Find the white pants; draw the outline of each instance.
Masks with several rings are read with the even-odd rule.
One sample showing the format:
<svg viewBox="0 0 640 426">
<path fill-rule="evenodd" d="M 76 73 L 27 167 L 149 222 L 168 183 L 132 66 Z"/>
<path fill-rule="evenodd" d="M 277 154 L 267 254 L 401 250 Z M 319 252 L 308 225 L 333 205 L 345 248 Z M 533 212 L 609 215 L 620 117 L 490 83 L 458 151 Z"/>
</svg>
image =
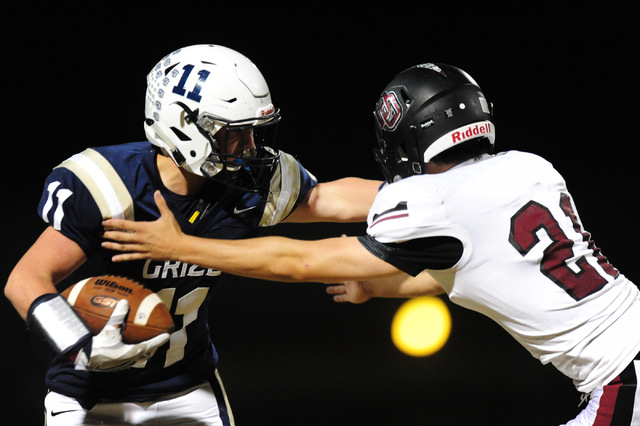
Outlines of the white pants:
<svg viewBox="0 0 640 426">
<path fill-rule="evenodd" d="M 589 403 L 576 418 L 562 426 L 624 425 L 629 426 L 640 426 L 640 389 L 637 385 L 640 369 L 640 354 L 621 374 L 610 383 L 593 391 L 590 396 Z"/>
<path fill-rule="evenodd" d="M 161 400 L 141 403 L 131 402 L 102 402 L 97 404 L 89 410 L 83 409 L 75 399 L 51 391 L 45 398 L 46 420 L 46 426 L 97 425 L 134 425 L 138 424 L 151 425 L 187 425 L 191 424 L 204 425 L 226 426 L 234 424 L 231 412 L 226 401 L 218 401 L 209 382 L 177 395 L 170 396 Z M 227 407 L 228 417 L 221 414 L 220 403 Z"/>
</svg>

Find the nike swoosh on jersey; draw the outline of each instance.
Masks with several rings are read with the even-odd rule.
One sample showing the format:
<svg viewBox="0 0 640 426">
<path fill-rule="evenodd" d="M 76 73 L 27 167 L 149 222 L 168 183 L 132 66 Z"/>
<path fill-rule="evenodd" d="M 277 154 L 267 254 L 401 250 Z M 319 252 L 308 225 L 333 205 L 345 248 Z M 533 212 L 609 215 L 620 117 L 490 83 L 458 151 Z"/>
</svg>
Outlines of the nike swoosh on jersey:
<svg viewBox="0 0 640 426">
<path fill-rule="evenodd" d="M 58 415 L 67 413 L 71 412 L 80 411 L 78 410 L 75 409 L 71 410 L 65 410 L 56 412 L 52 411 L 51 414 L 52 417 L 54 417 Z"/>
<path fill-rule="evenodd" d="M 236 214 L 240 214 L 253 209 L 257 207 L 258 206 L 251 206 L 251 207 L 240 209 L 238 207 L 234 207 L 233 213 Z"/>
</svg>

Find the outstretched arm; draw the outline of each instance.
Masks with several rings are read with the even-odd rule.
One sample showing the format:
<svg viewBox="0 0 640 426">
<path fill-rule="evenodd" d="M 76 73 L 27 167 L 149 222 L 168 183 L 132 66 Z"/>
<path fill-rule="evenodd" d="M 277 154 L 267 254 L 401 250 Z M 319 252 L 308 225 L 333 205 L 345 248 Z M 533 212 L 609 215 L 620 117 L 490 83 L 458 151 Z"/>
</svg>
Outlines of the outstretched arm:
<svg viewBox="0 0 640 426">
<path fill-rule="evenodd" d="M 114 256 L 113 261 L 120 261 L 149 258 L 159 260 L 176 260 L 215 269 L 232 274 L 270 280 L 298 282 L 307 281 L 333 283 L 348 280 L 380 278 L 398 274 L 399 270 L 378 258 L 365 249 L 355 237 L 325 239 L 314 241 L 298 240 L 280 237 L 267 237 L 244 240 L 216 240 L 193 237 L 183 234 L 160 192 L 155 192 L 155 198 L 162 217 L 152 222 L 137 222 L 112 219 L 105 221 L 104 247 L 125 252 Z"/>
<path fill-rule="evenodd" d="M 363 303 L 372 298 L 406 298 L 442 294 L 444 291 L 440 285 L 428 272 L 424 271 L 415 277 L 403 273 L 384 279 L 380 279 L 364 281 L 346 281 L 339 284 L 328 286 L 326 292 L 333 295 L 334 301 L 339 302 L 348 302 L 356 304 Z"/>
<path fill-rule="evenodd" d="M 348 177 L 329 182 L 320 183 L 313 188 L 303 203 L 296 208 L 283 222 L 365 222 L 368 212 L 382 182 L 378 181 L 352 177 Z"/>
</svg>

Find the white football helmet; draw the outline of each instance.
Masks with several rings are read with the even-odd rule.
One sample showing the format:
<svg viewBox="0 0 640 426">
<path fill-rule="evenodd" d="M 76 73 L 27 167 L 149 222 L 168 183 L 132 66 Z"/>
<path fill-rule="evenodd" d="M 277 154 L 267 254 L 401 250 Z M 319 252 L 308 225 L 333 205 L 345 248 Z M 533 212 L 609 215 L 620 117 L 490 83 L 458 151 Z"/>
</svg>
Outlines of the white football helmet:
<svg viewBox="0 0 640 426">
<path fill-rule="evenodd" d="M 161 60 L 147 76 L 147 91 L 145 109 L 145 132 L 149 141 L 170 156 L 178 166 L 194 174 L 205 176 L 248 191 L 259 192 L 264 180 L 277 163 L 278 153 L 265 145 L 268 132 L 267 128 L 274 130 L 280 119 L 279 111 L 274 108 L 266 81 L 259 70 L 248 58 L 234 50 L 222 46 L 206 44 L 190 46 L 178 49 Z M 245 136 L 248 128 L 253 136 L 255 147 L 242 147 L 241 154 L 231 155 L 226 152 L 226 140 L 217 140 L 216 135 L 224 126 L 228 130 L 245 130 L 240 133 Z M 227 136 L 231 132 L 221 132 Z"/>
</svg>

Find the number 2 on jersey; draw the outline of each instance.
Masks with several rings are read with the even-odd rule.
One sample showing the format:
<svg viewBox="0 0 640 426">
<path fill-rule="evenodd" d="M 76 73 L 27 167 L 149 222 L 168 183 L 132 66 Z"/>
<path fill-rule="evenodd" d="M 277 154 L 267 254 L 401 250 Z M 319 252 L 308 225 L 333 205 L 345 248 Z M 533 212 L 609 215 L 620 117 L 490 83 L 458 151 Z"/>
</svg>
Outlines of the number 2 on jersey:
<svg viewBox="0 0 640 426">
<path fill-rule="evenodd" d="M 554 283 L 562 288 L 575 300 L 580 300 L 602 288 L 608 281 L 599 270 L 589 263 L 584 255 L 573 261 L 574 255 L 574 241 L 568 237 L 561 225 L 548 208 L 534 201 L 530 201 L 517 212 L 511 219 L 510 242 L 522 256 L 527 255 L 540 241 L 536 233 L 542 228 L 551 239 L 551 243 L 544 251 L 540 267 L 541 272 Z M 612 277 L 616 277 L 618 272 L 607 260 L 589 238 L 589 234 L 581 230 L 581 226 L 572 206 L 570 198 L 567 194 L 561 194 L 560 207 L 564 213 L 572 222 L 574 231 L 582 235 L 583 241 L 587 242 L 589 249 L 604 272 Z M 569 260 L 573 262 L 577 268 L 577 273 L 568 264 Z"/>
</svg>

